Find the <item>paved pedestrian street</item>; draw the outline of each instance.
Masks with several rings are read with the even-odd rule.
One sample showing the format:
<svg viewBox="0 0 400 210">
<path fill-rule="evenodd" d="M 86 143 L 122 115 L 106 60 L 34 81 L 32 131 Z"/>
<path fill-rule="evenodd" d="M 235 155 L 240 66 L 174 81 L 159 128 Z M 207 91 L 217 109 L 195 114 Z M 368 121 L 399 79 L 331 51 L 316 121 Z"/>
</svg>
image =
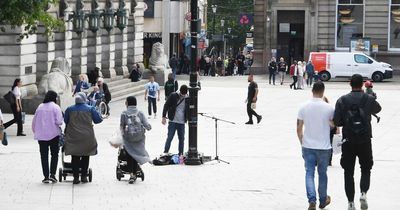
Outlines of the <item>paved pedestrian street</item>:
<svg viewBox="0 0 400 210">
<path fill-rule="evenodd" d="M 9 147 L 0 146 L 0 210 L 69 209 L 79 210 L 112 209 L 226 209 L 297 210 L 307 209 L 308 205 L 305 190 L 305 175 L 304 164 L 301 154 L 301 148 L 296 136 L 296 126 L 297 112 L 300 105 L 311 97 L 311 89 L 295 90 L 289 89 L 289 80 L 283 85 L 269 86 L 265 77 L 257 76 L 254 80 L 259 83 L 260 93 L 256 111 L 264 117 L 260 125 L 245 125 L 247 118 L 245 100 L 247 92 L 247 77 L 232 77 L 202 78 L 202 89 L 199 94 L 199 111 L 216 117 L 235 122 L 236 124 L 219 123 L 219 157 L 231 164 L 210 162 L 200 166 L 188 166 L 182 165 L 160 166 L 144 165 L 145 181 L 138 180 L 131 186 L 126 180 L 118 181 L 115 176 L 115 170 L 117 159 L 117 150 L 111 147 L 108 142 L 112 135 L 118 129 L 120 112 L 125 109 L 123 101 L 113 102 L 111 106 L 111 116 L 95 127 L 98 144 L 98 155 L 90 158 L 90 166 L 93 170 L 93 183 L 72 185 L 72 177 L 68 177 L 66 182 L 54 184 L 41 184 L 42 175 L 38 142 L 34 141 L 30 126 L 33 116 L 27 116 L 25 127 L 26 137 L 16 137 L 16 125 L 9 128 Z M 374 89 L 383 108 L 379 125 L 373 117 L 373 139 L 374 165 L 371 175 L 371 186 L 368 197 L 371 210 L 393 209 L 400 208 L 399 198 L 400 194 L 400 141 L 398 135 L 400 128 L 400 86 L 398 81 L 374 83 Z M 328 193 L 332 198 L 332 203 L 325 209 L 336 210 L 347 209 L 347 201 L 344 190 L 344 178 L 343 171 L 339 164 L 340 156 L 336 155 L 333 161 L 333 166 L 328 169 Z M 163 152 L 168 127 L 161 124 L 161 115 L 164 98 L 158 104 L 157 119 L 150 120 L 153 129 L 146 133 L 147 149 L 153 159 Z M 208 156 L 215 156 L 214 120 L 199 116 L 198 134 L 198 150 Z M 350 91 L 350 87 L 347 81 L 326 82 L 326 94 L 333 106 L 338 97 Z M 360 171 L 357 163 L 355 172 L 356 182 L 356 206 L 359 210 L 359 183 Z M 138 107 L 147 114 L 147 103 L 141 95 L 138 99 Z M 176 136 L 171 147 L 171 152 L 177 153 L 178 141 Z M 179 76 L 181 85 L 188 76 Z M 5 114 L 5 122 L 11 118 L 11 114 Z M 189 143 L 186 137 L 185 152 Z"/>
</svg>

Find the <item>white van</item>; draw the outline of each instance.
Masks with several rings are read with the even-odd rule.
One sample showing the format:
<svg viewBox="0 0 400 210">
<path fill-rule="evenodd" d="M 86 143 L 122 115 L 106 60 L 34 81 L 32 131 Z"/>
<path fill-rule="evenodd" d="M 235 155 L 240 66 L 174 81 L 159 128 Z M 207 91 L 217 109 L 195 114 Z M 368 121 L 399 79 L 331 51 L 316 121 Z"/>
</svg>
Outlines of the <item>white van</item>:
<svg viewBox="0 0 400 210">
<path fill-rule="evenodd" d="M 371 79 L 374 81 L 379 82 L 384 79 L 388 79 L 393 77 L 393 70 L 391 65 L 383 62 L 379 62 L 367 55 L 363 53 L 353 52 L 311 52 L 309 58 L 314 65 L 315 71 L 317 71 L 322 81 L 327 81 L 333 78 L 349 78 L 354 74 L 358 74 L 362 75 L 365 79 Z"/>
</svg>

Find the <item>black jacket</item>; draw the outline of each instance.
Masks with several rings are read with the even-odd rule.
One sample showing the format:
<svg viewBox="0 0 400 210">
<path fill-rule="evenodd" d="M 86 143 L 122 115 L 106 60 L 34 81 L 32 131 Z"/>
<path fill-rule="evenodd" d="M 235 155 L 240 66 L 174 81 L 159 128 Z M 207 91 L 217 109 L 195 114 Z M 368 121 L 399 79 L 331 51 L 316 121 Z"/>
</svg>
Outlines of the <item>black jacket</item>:
<svg viewBox="0 0 400 210">
<path fill-rule="evenodd" d="M 351 92 L 341 97 L 340 97 L 336 103 L 334 117 L 334 122 L 336 126 L 340 127 L 345 126 L 344 123 L 345 119 L 345 115 L 348 110 L 347 106 L 348 107 L 352 104 L 359 104 L 362 106 L 367 118 L 368 124 L 368 132 L 369 138 L 372 138 L 372 127 L 370 122 L 371 120 L 371 114 L 376 114 L 380 112 L 381 108 L 380 104 L 376 101 L 374 97 L 367 94 L 362 91 L 353 91 Z M 363 97 L 367 97 L 366 102 L 364 106 L 360 104 L 363 98 Z M 346 128 L 343 129 L 343 138 L 346 138 Z"/>
<path fill-rule="evenodd" d="M 168 98 L 172 93 L 177 91 L 178 89 L 178 82 L 173 80 L 169 80 L 165 83 L 164 87 L 165 91 L 165 97 Z"/>
<path fill-rule="evenodd" d="M 172 93 L 168 98 L 165 104 L 164 104 L 162 116 L 163 118 L 167 117 L 169 120 L 173 120 L 174 119 L 177 106 L 177 105 L 179 101 L 179 94 L 175 92 L 176 93 Z M 188 119 L 189 113 L 189 98 L 185 98 L 185 123 Z M 167 116 L 168 114 L 168 118 Z"/>
<path fill-rule="evenodd" d="M 111 94 L 109 90 L 108 85 L 105 83 L 103 83 L 102 87 L 103 85 L 102 90 L 103 90 L 106 102 L 107 103 L 109 103 L 111 100 Z"/>
</svg>

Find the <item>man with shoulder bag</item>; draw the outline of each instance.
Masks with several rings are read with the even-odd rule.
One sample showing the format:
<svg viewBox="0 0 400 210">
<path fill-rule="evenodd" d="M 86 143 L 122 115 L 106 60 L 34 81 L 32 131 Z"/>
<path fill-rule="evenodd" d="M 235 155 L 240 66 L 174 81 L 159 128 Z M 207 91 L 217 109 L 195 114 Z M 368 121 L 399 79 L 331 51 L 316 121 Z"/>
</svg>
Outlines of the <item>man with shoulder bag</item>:
<svg viewBox="0 0 400 210">
<path fill-rule="evenodd" d="M 351 79 L 350 84 L 352 88 L 351 92 L 339 98 L 336 104 L 334 118 L 334 122 L 336 126 L 343 126 L 342 130 L 344 142 L 342 146 L 342 150 L 341 165 L 344 170 L 345 188 L 346 195 L 348 199 L 348 210 L 355 210 L 354 201 L 355 188 L 354 185 L 354 170 L 356 157 L 358 157 L 361 169 L 361 178 L 360 183 L 361 193 L 360 202 L 362 210 L 367 210 L 368 206 L 366 194 L 370 186 L 370 174 L 373 164 L 373 160 L 371 140 L 372 136 L 371 114 L 376 114 L 381 111 L 381 107 L 374 97 L 362 92 L 363 80 L 362 76 L 358 74 L 354 74 Z"/>
</svg>

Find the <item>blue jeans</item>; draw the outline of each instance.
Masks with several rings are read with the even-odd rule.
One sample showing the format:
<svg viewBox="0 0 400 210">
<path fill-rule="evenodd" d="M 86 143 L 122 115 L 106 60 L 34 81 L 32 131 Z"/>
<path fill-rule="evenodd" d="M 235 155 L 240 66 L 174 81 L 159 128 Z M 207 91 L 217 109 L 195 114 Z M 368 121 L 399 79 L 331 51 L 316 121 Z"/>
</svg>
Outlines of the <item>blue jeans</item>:
<svg viewBox="0 0 400 210">
<path fill-rule="evenodd" d="M 168 128 L 168 132 L 167 139 L 165 144 L 164 153 L 168 153 L 173 139 L 176 131 L 177 131 L 178 135 L 179 143 L 179 155 L 181 155 L 183 154 L 184 146 L 185 128 L 185 124 L 181 124 L 172 122 L 169 122 Z"/>
<path fill-rule="evenodd" d="M 328 184 L 327 169 L 330 158 L 331 150 L 325 150 L 309 149 L 302 147 L 302 155 L 305 162 L 306 175 L 305 177 L 307 196 L 309 203 L 316 203 L 316 197 L 317 197 L 315 189 L 314 177 L 315 167 L 317 167 L 318 173 L 318 189 L 319 199 L 320 203 L 325 203 L 327 196 L 327 182 Z"/>
</svg>

